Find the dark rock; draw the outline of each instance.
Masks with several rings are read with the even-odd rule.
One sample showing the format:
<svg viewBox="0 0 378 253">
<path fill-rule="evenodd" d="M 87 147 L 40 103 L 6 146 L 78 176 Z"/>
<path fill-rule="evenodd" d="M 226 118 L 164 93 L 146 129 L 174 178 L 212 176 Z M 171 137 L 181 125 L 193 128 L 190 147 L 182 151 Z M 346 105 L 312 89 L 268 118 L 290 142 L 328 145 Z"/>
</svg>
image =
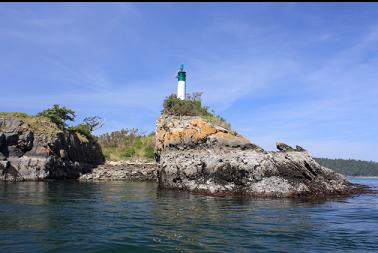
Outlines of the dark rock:
<svg viewBox="0 0 378 253">
<path fill-rule="evenodd" d="M 277 149 L 280 151 L 286 152 L 289 151 L 293 151 L 294 149 L 290 146 L 282 142 L 277 142 L 276 145 Z"/>
<path fill-rule="evenodd" d="M 6 133 L 4 133 L 6 145 L 10 146 L 11 145 L 17 145 L 19 134 L 18 132 L 14 130 L 14 131 Z"/>
<path fill-rule="evenodd" d="M 25 152 L 29 151 L 33 147 L 34 135 L 32 131 L 25 131 L 27 132 L 23 132 L 18 136 L 18 140 L 17 145 L 19 149 L 23 152 Z"/>
<path fill-rule="evenodd" d="M 6 141 L 5 140 L 5 136 L 2 132 L 0 135 L 0 151 L 4 145 L 5 146 Z"/>
<path fill-rule="evenodd" d="M 296 145 L 296 151 L 302 151 L 300 152 L 304 151 L 302 152 L 306 151 L 304 148 L 298 145 Z"/>
<path fill-rule="evenodd" d="M 6 158 L 5 153 L 7 153 L 7 149 L 5 135 L 2 133 L 0 133 L 0 160 L 5 160 Z"/>
</svg>

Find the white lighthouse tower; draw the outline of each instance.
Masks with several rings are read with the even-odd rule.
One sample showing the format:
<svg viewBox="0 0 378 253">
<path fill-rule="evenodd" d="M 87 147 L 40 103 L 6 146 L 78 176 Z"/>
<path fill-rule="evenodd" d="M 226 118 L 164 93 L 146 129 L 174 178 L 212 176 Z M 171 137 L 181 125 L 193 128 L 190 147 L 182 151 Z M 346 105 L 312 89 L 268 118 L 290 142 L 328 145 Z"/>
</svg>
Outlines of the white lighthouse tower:
<svg viewBox="0 0 378 253">
<path fill-rule="evenodd" d="M 184 66 L 185 65 L 181 64 L 180 69 L 177 74 L 178 83 L 177 90 L 177 97 L 182 100 L 185 100 L 186 98 L 186 73 L 184 70 Z"/>
</svg>

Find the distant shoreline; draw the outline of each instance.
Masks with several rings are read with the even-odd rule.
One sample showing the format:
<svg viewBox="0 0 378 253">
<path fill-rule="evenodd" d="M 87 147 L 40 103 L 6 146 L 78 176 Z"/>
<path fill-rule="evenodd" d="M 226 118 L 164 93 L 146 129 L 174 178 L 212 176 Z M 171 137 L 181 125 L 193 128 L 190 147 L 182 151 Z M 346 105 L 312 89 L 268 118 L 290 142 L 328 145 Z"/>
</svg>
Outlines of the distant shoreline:
<svg viewBox="0 0 378 253">
<path fill-rule="evenodd" d="M 346 177 L 359 178 L 378 178 L 378 176 L 348 176 Z"/>
<path fill-rule="evenodd" d="M 350 176 L 355 175 L 359 177 L 378 177 L 378 163 L 373 161 L 367 161 L 348 159 L 338 159 L 318 158 L 314 158 L 319 164 L 323 166 L 331 169 L 341 174 Z"/>
</svg>

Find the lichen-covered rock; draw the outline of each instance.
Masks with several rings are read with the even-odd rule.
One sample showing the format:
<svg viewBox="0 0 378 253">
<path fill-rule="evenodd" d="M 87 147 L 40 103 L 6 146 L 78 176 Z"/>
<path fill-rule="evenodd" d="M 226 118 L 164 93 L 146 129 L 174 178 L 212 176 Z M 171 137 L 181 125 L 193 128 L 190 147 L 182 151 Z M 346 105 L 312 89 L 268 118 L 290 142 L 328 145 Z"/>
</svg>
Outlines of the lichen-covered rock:
<svg viewBox="0 0 378 253">
<path fill-rule="evenodd" d="M 341 195 L 356 192 L 360 189 L 348 182 L 344 176 L 322 166 L 315 162 L 310 155 L 301 147 L 294 149 L 283 143 L 277 143 L 278 152 L 267 152 L 240 135 L 215 126 L 200 117 L 178 117 L 162 115 L 157 122 L 156 139 L 156 148 L 159 165 L 158 174 L 159 186 L 163 188 L 178 189 L 201 193 L 217 195 L 235 194 L 240 195 L 267 197 L 322 197 L 332 195 Z"/>
<path fill-rule="evenodd" d="M 93 167 L 104 162 L 104 157 L 102 154 L 100 146 L 94 141 L 88 140 L 78 134 L 68 133 L 61 131 L 52 123 L 46 119 L 35 117 L 17 117 L 10 114 L 5 116 L 0 116 L 0 160 L 4 161 L 2 165 L 0 163 L 0 180 L 12 181 L 33 180 L 68 178 L 77 178 L 83 172 L 89 170 Z"/>
<path fill-rule="evenodd" d="M 200 116 L 174 116 L 162 115 L 157 122 L 156 141 L 156 151 L 159 152 L 166 148 L 172 148 L 181 149 L 194 147 L 198 145 L 215 146 L 221 146 L 245 148 L 260 150 L 262 151 L 263 149 L 252 143 L 247 139 L 241 135 L 221 127 L 212 124 L 208 122 Z"/>
</svg>

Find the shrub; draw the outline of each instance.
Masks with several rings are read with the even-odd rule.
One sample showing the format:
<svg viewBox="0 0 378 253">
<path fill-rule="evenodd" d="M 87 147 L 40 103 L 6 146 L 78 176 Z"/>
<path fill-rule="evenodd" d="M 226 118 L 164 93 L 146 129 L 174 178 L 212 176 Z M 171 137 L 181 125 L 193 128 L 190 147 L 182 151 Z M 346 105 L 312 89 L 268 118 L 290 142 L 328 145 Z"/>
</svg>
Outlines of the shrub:
<svg viewBox="0 0 378 253">
<path fill-rule="evenodd" d="M 201 102 L 199 101 L 195 101 L 187 99 L 188 100 L 182 100 L 178 98 L 175 94 L 172 94 L 165 99 L 163 105 L 163 110 L 162 112 L 169 115 L 186 116 L 196 116 L 200 115 Z"/>
<path fill-rule="evenodd" d="M 201 99 L 202 93 L 196 92 L 191 94 L 187 95 L 187 99 L 183 100 L 179 99 L 175 94 L 171 94 L 170 96 L 166 97 L 163 103 L 163 108 L 161 112 L 168 115 L 183 116 L 200 116 L 209 122 L 222 127 L 231 131 L 233 131 L 230 124 L 222 117 L 217 115 L 213 112 L 214 111 L 210 112 L 208 107 L 202 105 Z"/>
<path fill-rule="evenodd" d="M 145 148 L 145 157 L 149 160 L 151 160 L 155 158 L 155 156 L 154 145 L 147 145 Z"/>
<path fill-rule="evenodd" d="M 122 157 L 129 159 L 132 158 L 135 153 L 135 147 L 133 146 L 128 146 L 124 147 L 124 148 L 121 153 Z"/>
<path fill-rule="evenodd" d="M 61 129 L 61 130 L 65 130 L 67 127 L 66 121 L 74 121 L 75 116 L 75 112 L 72 110 L 66 107 L 59 107 L 61 106 L 56 104 L 51 108 L 49 108 L 37 114 L 36 116 L 41 117 L 45 117 L 49 119 Z"/>
<path fill-rule="evenodd" d="M 107 160 L 134 160 L 138 159 L 149 160 L 154 160 L 154 133 L 147 135 L 143 134 L 137 129 L 122 129 L 118 131 L 113 132 L 104 134 L 98 136 L 98 141 L 100 145 Z"/>
<path fill-rule="evenodd" d="M 94 117 L 88 117 L 84 118 L 83 123 L 84 124 L 88 127 L 89 131 L 92 132 L 102 127 L 103 125 L 103 123 L 102 118 L 101 118 L 97 116 L 92 116 Z"/>
<path fill-rule="evenodd" d="M 69 127 L 68 130 L 69 131 L 73 133 L 78 133 L 87 138 L 87 140 L 94 140 L 94 136 L 91 133 L 90 127 L 86 124 L 84 123 L 80 123 L 82 124 L 77 124 L 79 125 Z"/>
</svg>

